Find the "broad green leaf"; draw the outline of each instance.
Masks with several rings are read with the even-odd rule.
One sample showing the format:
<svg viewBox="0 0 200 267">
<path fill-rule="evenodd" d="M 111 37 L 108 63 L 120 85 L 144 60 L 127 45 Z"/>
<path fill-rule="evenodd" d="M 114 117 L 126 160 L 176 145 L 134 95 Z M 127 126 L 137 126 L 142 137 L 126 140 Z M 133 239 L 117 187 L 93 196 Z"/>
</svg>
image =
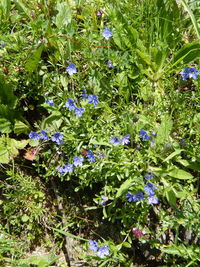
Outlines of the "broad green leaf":
<svg viewBox="0 0 200 267">
<path fill-rule="evenodd" d="M 192 179 L 193 177 L 193 175 L 183 170 L 176 168 L 173 169 L 168 172 L 168 175 L 174 178 L 181 179 Z"/>
<path fill-rule="evenodd" d="M 183 165 L 183 166 L 188 168 L 191 169 L 198 171 L 200 171 L 200 164 L 197 162 L 190 162 L 186 160 L 180 159 L 177 161 Z"/>
<path fill-rule="evenodd" d="M 61 113 L 59 112 L 53 112 L 50 116 L 45 119 L 44 120 L 42 123 L 41 128 L 44 129 L 45 129 L 49 127 L 59 128 L 63 121 L 62 117 L 63 117 Z"/>
<path fill-rule="evenodd" d="M 28 59 L 25 65 L 25 70 L 29 72 L 32 72 L 36 70 L 38 66 L 39 61 L 41 57 L 41 56 L 44 46 L 43 44 L 40 44 L 36 50 L 32 52 L 32 53 Z"/>
<path fill-rule="evenodd" d="M 55 20 L 55 23 L 58 29 L 60 29 L 64 26 L 66 25 L 66 26 L 71 22 L 72 16 L 71 8 L 69 4 L 67 3 L 61 2 L 63 3 L 58 3 L 57 6 L 58 13 Z"/>
<path fill-rule="evenodd" d="M 20 140 L 20 141 L 13 139 L 14 143 L 13 141 L 13 145 L 18 149 L 22 149 L 28 144 L 29 140 L 28 139 L 26 140 Z"/>
<path fill-rule="evenodd" d="M 30 132 L 30 130 L 29 126 L 22 122 L 23 121 L 16 120 L 14 126 L 14 133 L 18 135 L 22 133 L 25 133 L 26 134 Z"/>
<path fill-rule="evenodd" d="M 170 154 L 167 158 L 163 160 L 163 162 L 168 161 L 178 155 L 184 150 L 182 149 L 177 149 L 177 150 Z"/>
<path fill-rule="evenodd" d="M 172 69 L 172 71 L 174 67 L 180 63 L 185 65 L 193 61 L 198 58 L 200 58 L 200 45 L 199 41 L 193 41 L 192 43 L 186 44 L 176 53 L 172 59 L 169 64 L 170 64 L 169 69 Z"/>
<path fill-rule="evenodd" d="M 176 196 L 173 190 L 174 189 L 168 189 L 166 192 L 166 197 L 170 205 L 175 208 L 176 206 Z"/>
<path fill-rule="evenodd" d="M 0 163 L 4 164 L 8 164 L 10 160 L 8 151 L 6 149 L 2 149 L 0 146 Z"/>
<path fill-rule="evenodd" d="M 12 125 L 10 121 L 4 118 L 0 118 L 0 132 L 3 133 L 10 133 L 12 130 Z"/>
<path fill-rule="evenodd" d="M 123 183 L 122 184 L 118 190 L 116 194 L 116 198 L 121 197 L 119 196 L 123 195 L 123 193 L 127 191 L 134 182 L 133 179 L 128 179 Z"/>
<path fill-rule="evenodd" d="M 171 133 L 173 123 L 170 115 L 166 114 L 165 114 L 162 119 L 161 122 L 160 126 L 159 126 L 156 139 L 156 143 L 162 144 L 167 142 L 168 141 L 170 136 L 170 131 Z"/>
</svg>

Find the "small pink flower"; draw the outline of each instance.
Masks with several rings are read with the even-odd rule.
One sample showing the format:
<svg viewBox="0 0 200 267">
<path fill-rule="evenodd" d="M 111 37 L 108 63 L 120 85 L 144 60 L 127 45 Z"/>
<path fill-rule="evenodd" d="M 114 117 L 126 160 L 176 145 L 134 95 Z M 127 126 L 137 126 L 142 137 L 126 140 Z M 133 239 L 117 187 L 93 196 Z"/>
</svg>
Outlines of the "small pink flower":
<svg viewBox="0 0 200 267">
<path fill-rule="evenodd" d="M 145 236 L 145 231 L 137 228 L 132 228 L 132 231 L 133 235 L 137 238 L 141 238 L 144 234 Z"/>
</svg>

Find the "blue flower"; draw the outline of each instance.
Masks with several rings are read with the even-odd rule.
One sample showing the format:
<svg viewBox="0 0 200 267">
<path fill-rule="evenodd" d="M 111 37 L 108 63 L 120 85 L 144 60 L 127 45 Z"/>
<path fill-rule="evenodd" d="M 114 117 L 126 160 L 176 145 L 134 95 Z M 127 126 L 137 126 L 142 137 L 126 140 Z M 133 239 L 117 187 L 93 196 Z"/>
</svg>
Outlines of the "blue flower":
<svg viewBox="0 0 200 267">
<path fill-rule="evenodd" d="M 101 17 L 102 16 L 102 12 L 103 11 L 99 10 L 97 12 L 97 17 Z"/>
<path fill-rule="evenodd" d="M 107 196 L 103 196 L 101 197 L 102 201 L 101 199 L 101 205 L 105 205 L 108 200 L 108 197 Z"/>
<path fill-rule="evenodd" d="M 89 248 L 95 252 L 97 252 L 98 248 L 98 243 L 96 241 L 90 240 L 89 243 Z"/>
<path fill-rule="evenodd" d="M 152 130 L 151 135 L 156 136 L 157 133 L 153 131 Z"/>
<path fill-rule="evenodd" d="M 181 75 L 183 80 L 185 80 L 189 78 L 189 68 L 187 67 L 182 71 L 180 73 Z"/>
<path fill-rule="evenodd" d="M 82 115 L 84 111 L 84 108 L 80 108 L 76 107 L 75 108 L 74 112 L 77 117 L 80 118 Z"/>
<path fill-rule="evenodd" d="M 52 139 L 52 141 L 57 143 L 59 145 L 64 142 L 61 140 L 65 137 L 64 136 L 58 132 L 54 133 L 54 134 L 51 139 Z"/>
<path fill-rule="evenodd" d="M 126 196 L 128 201 L 131 202 L 133 201 L 133 194 L 129 192 L 126 194 Z"/>
<path fill-rule="evenodd" d="M 31 131 L 29 134 L 29 138 L 36 140 L 39 140 L 40 138 L 39 134 L 35 132 Z"/>
<path fill-rule="evenodd" d="M 107 60 L 106 63 L 109 69 L 110 67 L 110 69 L 114 68 L 114 66 L 110 60 Z"/>
<path fill-rule="evenodd" d="M 193 67 L 189 69 L 189 78 L 191 78 L 195 80 L 196 80 L 198 75 L 200 72 L 196 69 Z"/>
<path fill-rule="evenodd" d="M 64 173 L 72 173 L 73 171 L 73 164 L 67 163 L 69 164 L 64 165 L 63 168 Z"/>
<path fill-rule="evenodd" d="M 43 140 L 49 140 L 49 138 L 47 134 L 44 130 L 42 130 L 39 135 L 40 139 Z"/>
<path fill-rule="evenodd" d="M 46 100 L 46 103 L 50 105 L 50 106 L 54 106 L 54 101 L 52 100 Z"/>
<path fill-rule="evenodd" d="M 120 142 L 121 144 L 121 139 L 120 141 L 119 137 L 115 136 L 115 137 L 110 138 L 110 142 L 115 146 L 117 146 Z"/>
<path fill-rule="evenodd" d="M 143 176 L 148 180 L 153 178 L 154 176 L 154 174 L 152 173 L 150 173 Z"/>
<path fill-rule="evenodd" d="M 131 193 L 127 193 L 126 196 L 128 201 L 131 202 L 136 202 L 141 200 L 144 199 L 144 194 L 142 192 L 138 192 L 138 193 L 134 195 Z"/>
<path fill-rule="evenodd" d="M 145 192 L 150 196 L 152 196 L 156 193 L 155 192 L 154 190 L 158 188 L 157 187 L 153 185 L 154 184 L 148 182 L 144 187 Z"/>
<path fill-rule="evenodd" d="M 105 28 L 102 34 L 102 35 L 106 40 L 110 40 L 108 39 L 111 38 L 113 36 L 109 29 L 107 28 Z"/>
<path fill-rule="evenodd" d="M 196 80 L 198 75 L 200 72 L 195 68 L 194 67 L 190 68 L 186 67 L 183 71 L 180 72 L 181 75 L 183 80 L 185 80 L 189 78 L 195 79 Z"/>
<path fill-rule="evenodd" d="M 150 137 L 145 130 L 141 129 L 139 133 L 139 136 L 143 139 L 141 140 L 146 141 L 150 140 Z"/>
<path fill-rule="evenodd" d="M 72 164 L 76 167 L 84 165 L 83 164 L 83 159 L 84 161 L 83 157 L 81 157 L 75 156 L 73 159 L 73 160 L 74 163 Z"/>
<path fill-rule="evenodd" d="M 148 203 L 151 204 L 158 204 L 159 201 L 157 197 L 155 196 L 149 196 L 148 199 Z"/>
<path fill-rule="evenodd" d="M 98 98 L 96 95 L 89 95 L 88 98 L 88 104 L 94 104 L 95 107 L 98 103 L 99 103 Z"/>
<path fill-rule="evenodd" d="M 76 108 L 75 103 L 75 101 L 70 98 L 69 98 L 67 102 L 65 102 L 64 106 L 65 104 L 65 108 L 66 106 L 69 110 L 70 111 L 71 111 L 75 109 Z"/>
<path fill-rule="evenodd" d="M 68 164 L 63 166 L 59 168 L 58 169 L 58 170 L 60 174 L 71 173 L 73 172 L 73 164 Z"/>
<path fill-rule="evenodd" d="M 126 136 L 122 137 L 121 141 L 122 145 L 126 145 L 130 143 L 130 134 L 127 134 L 129 135 L 124 135 Z"/>
<path fill-rule="evenodd" d="M 86 89 L 83 89 L 83 94 L 81 94 L 81 97 L 84 99 L 88 99 L 87 93 Z"/>
<path fill-rule="evenodd" d="M 108 245 L 107 245 L 103 247 L 98 249 L 97 254 L 100 258 L 104 258 L 104 257 L 109 255 L 109 249 Z"/>
<path fill-rule="evenodd" d="M 66 70 L 70 76 L 76 73 L 77 73 L 76 65 L 72 63 L 66 68 Z"/>
<path fill-rule="evenodd" d="M 89 162 L 94 163 L 96 161 L 94 155 L 94 153 L 90 150 L 88 150 L 86 157 L 91 161 Z"/>
</svg>

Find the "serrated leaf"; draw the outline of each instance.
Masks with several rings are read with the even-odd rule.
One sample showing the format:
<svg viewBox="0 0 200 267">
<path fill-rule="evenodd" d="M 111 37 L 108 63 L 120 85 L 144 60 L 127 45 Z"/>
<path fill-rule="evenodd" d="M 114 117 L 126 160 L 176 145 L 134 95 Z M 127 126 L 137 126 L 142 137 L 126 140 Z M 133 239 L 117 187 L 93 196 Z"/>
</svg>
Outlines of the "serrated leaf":
<svg viewBox="0 0 200 267">
<path fill-rule="evenodd" d="M 192 179 L 193 177 L 193 175 L 183 170 L 176 168 L 173 169 L 168 172 L 168 175 L 174 178 L 181 179 Z"/>
<path fill-rule="evenodd" d="M 122 184 L 118 190 L 116 194 L 116 198 L 117 198 L 124 194 L 124 192 L 126 192 L 134 182 L 133 179 L 128 179 L 123 183 Z"/>
</svg>

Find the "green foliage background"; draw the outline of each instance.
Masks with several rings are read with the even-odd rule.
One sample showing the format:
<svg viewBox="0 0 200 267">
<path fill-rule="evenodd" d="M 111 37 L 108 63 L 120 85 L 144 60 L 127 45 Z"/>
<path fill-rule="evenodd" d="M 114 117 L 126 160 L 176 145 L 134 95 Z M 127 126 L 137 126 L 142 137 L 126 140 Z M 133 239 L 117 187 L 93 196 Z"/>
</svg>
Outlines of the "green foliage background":
<svg viewBox="0 0 200 267">
<path fill-rule="evenodd" d="M 70 238 L 77 241 L 72 250 L 73 255 L 81 247 L 81 252 L 74 256 L 73 262 L 81 261 L 84 266 L 134 266 L 138 264 L 145 266 L 198 266 L 200 253 L 198 245 L 199 239 L 199 185 L 200 159 L 199 155 L 200 121 L 200 79 L 182 81 L 180 71 L 187 67 L 194 67 L 199 70 L 200 45 L 199 38 L 200 8 L 199 1 L 173 0 L 127 0 L 123 1 L 87 0 L 37 0 L 2 0 L 0 4 L 0 60 L 1 64 L 0 83 L 0 208 L 1 216 L 0 239 L 0 262 L 2 266 L 70 266 L 70 259 L 60 260 L 60 253 L 65 247 Z M 149 205 L 146 199 L 139 202 L 128 203 L 126 193 L 144 191 L 144 186 L 147 182 L 143 176 L 148 173 L 155 173 L 151 182 L 157 186 L 156 195 L 159 200 L 159 205 Z M 96 162 L 92 164 L 84 157 L 84 166 L 75 168 L 72 174 L 60 175 L 57 168 L 73 161 L 73 156 L 81 156 L 82 150 L 93 150 Z M 59 146 L 51 141 L 35 141 L 28 138 L 29 131 L 39 132 L 45 129 L 50 137 L 56 132 L 61 132 L 64 136 L 64 143 Z M 108 243 L 110 250 L 109 256 L 101 259 L 89 250 L 87 240 L 97 240 L 102 246 Z M 75 99 L 78 106 L 86 109 L 82 117 L 78 118 L 63 105 L 70 98 Z M 120 137 L 130 134 L 130 144 L 123 146 L 113 146 L 109 139 L 114 136 Z M 97 95 L 100 103 L 95 107 L 80 97 L 86 87 L 88 95 Z M 30 147 L 38 148 L 38 154 L 32 162 L 23 157 Z M 72 62 L 76 65 L 78 72 L 70 77 L 65 68 Z M 145 230 L 146 234 L 139 239 L 134 236 L 131 229 L 136 227 Z M 140 129 L 144 129 L 151 137 L 151 141 L 142 141 L 139 135 Z M 109 28 L 113 35 L 107 42 L 102 35 L 105 26 Z M 35 256 L 31 254 L 38 246 L 46 250 L 48 254 Z M 106 60 L 111 60 L 115 68 L 108 68 Z M 44 102 L 50 98 L 56 105 L 50 106 Z M 108 200 L 105 205 L 101 205 L 102 196 L 106 196 Z M 150 134 L 156 131 L 156 137 Z"/>
</svg>

